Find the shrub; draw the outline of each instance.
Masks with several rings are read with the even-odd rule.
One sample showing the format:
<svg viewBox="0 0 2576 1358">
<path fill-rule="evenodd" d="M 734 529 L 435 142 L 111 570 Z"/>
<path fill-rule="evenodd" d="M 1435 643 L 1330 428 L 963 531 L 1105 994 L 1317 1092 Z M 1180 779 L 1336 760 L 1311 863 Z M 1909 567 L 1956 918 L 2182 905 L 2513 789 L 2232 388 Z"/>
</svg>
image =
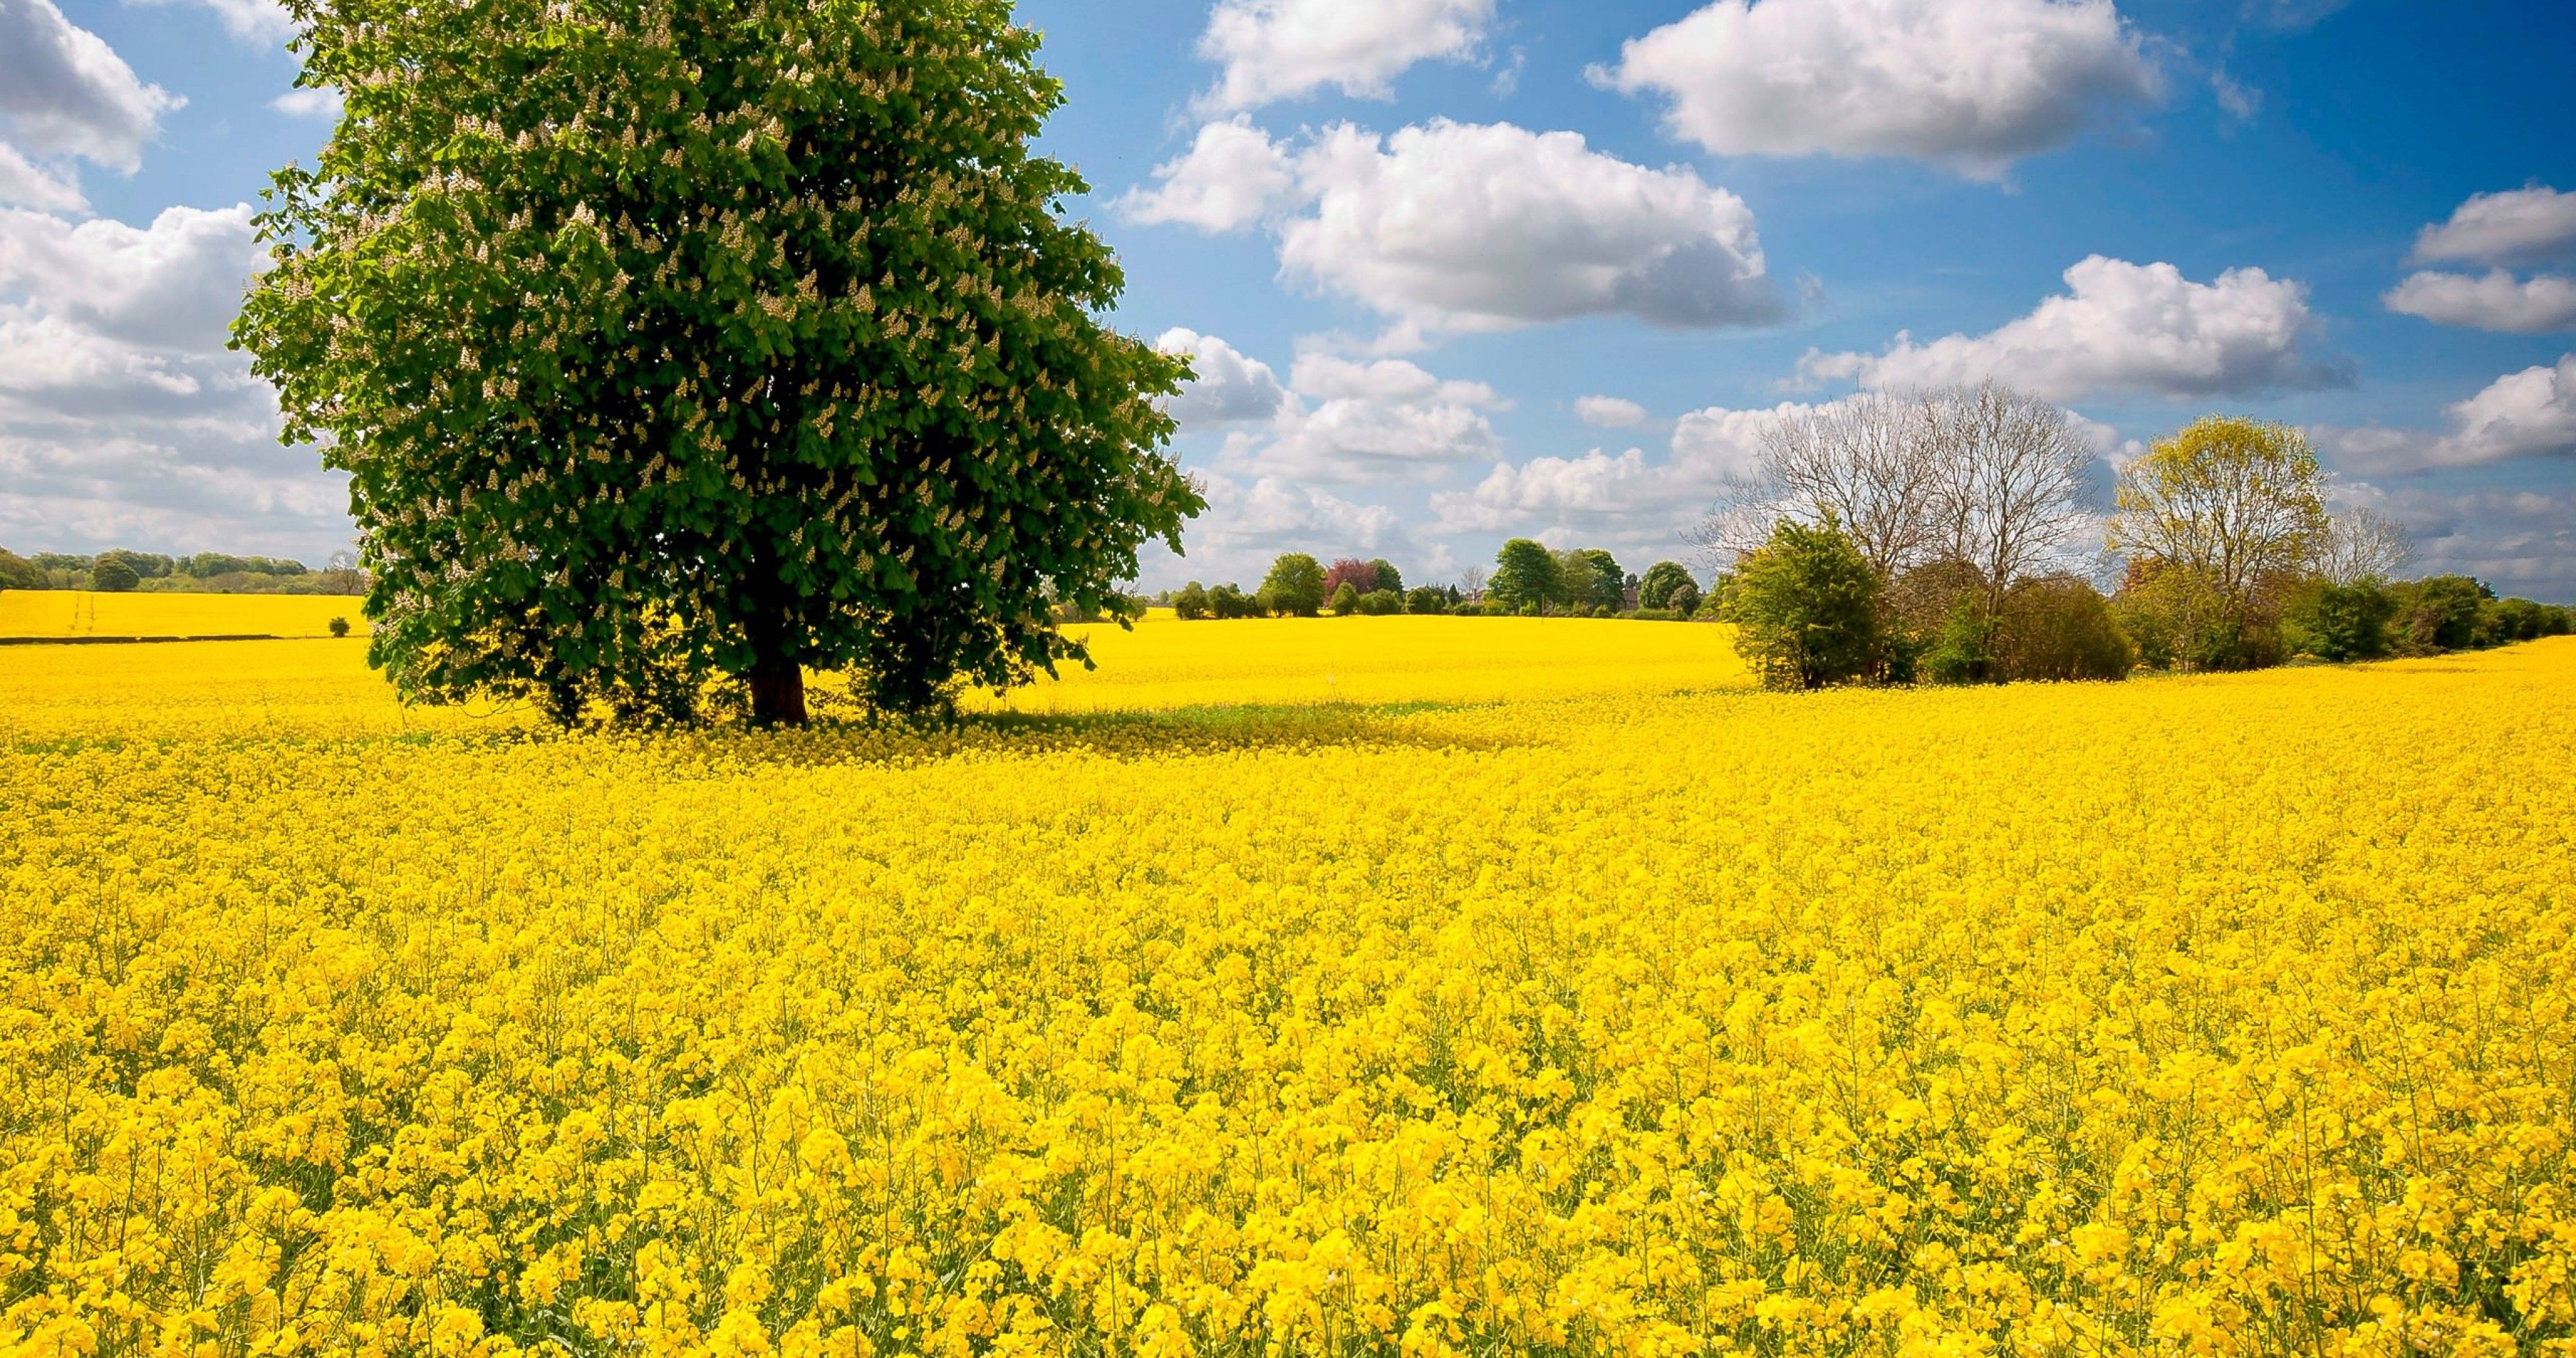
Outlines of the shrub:
<svg viewBox="0 0 2576 1358">
<path fill-rule="evenodd" d="M 2113 606 L 2118 623 L 2138 648 L 2142 661 L 2153 668 L 2203 672 L 2253 669 L 2279 662 L 2283 653 L 2270 586 L 2241 600 L 2231 600 L 2205 573 L 2191 567 L 2148 562 L 2135 567 Z"/>
<path fill-rule="evenodd" d="M 1208 592 L 1209 615 L 1218 620 L 1244 619 L 1262 616 L 1264 609 L 1258 596 L 1247 595 L 1236 585 L 1230 583 L 1218 586 Z"/>
<path fill-rule="evenodd" d="M 1360 596 L 1357 602 L 1357 612 L 1367 616 L 1386 616 L 1404 612 L 1404 600 L 1393 591 L 1380 589 Z"/>
<path fill-rule="evenodd" d="M 1176 616 L 1182 620 L 1197 620 L 1207 618 L 1210 612 L 1210 600 L 1207 592 L 1197 581 L 1191 581 L 1174 596 L 1173 605 Z"/>
<path fill-rule="evenodd" d="M 2285 650 L 2337 663 L 2385 657 L 2391 649 L 2390 624 L 2397 614 L 2398 599 L 2387 587 L 2371 579 L 2341 585 L 2322 579 L 2309 581 L 2291 593 L 2284 607 L 2282 633 Z"/>
<path fill-rule="evenodd" d="M 1779 520 L 1765 546 L 1744 556 L 1738 563 L 1730 612 L 1739 626 L 1738 650 L 1771 688 L 1817 689 L 1870 674 L 1880 660 L 1879 606 L 1881 589 L 1877 573 L 1831 515 L 1820 524 L 1811 526 L 1787 519 Z"/>
<path fill-rule="evenodd" d="M 1972 601 L 1964 599 L 1955 604 L 1939 629 L 1924 638 L 1920 655 L 1912 659 L 1917 678 L 1937 684 L 1956 685 L 1982 683 L 1998 677 L 1997 667 L 1990 649 L 1987 625 Z"/>
<path fill-rule="evenodd" d="M 1276 558 L 1259 591 L 1259 596 L 1268 612 L 1305 617 L 1315 616 L 1330 597 L 1325 588 L 1325 571 L 1313 556 L 1302 553 L 1289 553 Z"/>
<path fill-rule="evenodd" d="M 328 629 L 331 636 L 335 638 L 345 638 L 350 635 L 351 625 L 345 617 L 332 617 L 328 623 Z"/>
<path fill-rule="evenodd" d="M 1330 610 L 1334 616 L 1341 617 L 1355 613 L 1359 609 L 1360 592 L 1352 582 L 1344 580 L 1331 596 Z"/>
<path fill-rule="evenodd" d="M 1664 610 L 1676 619 L 1687 619 L 1695 613 L 1701 602 L 1701 591 L 1694 581 L 1685 579 L 1676 585 L 1666 599 Z"/>
<path fill-rule="evenodd" d="M 100 557 L 91 569 L 91 585 L 94 590 L 113 593 L 132 592 L 140 586 L 140 576 L 121 556 L 108 555 Z"/>
<path fill-rule="evenodd" d="M 1439 589 L 1429 586 L 1419 586 L 1407 592 L 1404 596 L 1405 611 L 1412 614 L 1431 615 L 1450 611 L 1445 595 Z"/>
<path fill-rule="evenodd" d="M 2104 681 L 2125 679 L 2137 666 L 2137 649 L 2123 630 L 2109 602 L 2087 582 L 2070 577 L 2043 577 L 2022 582 L 2007 593 L 1990 648 L 1996 676 L 2011 681 Z"/>
<path fill-rule="evenodd" d="M 2531 600 L 2516 597 L 2487 601 L 2481 605 L 2476 629 L 2478 646 L 2497 646 L 2532 640 L 2544 635 L 2546 612 L 2543 606 Z"/>
<path fill-rule="evenodd" d="M 2457 574 L 2431 577 L 2397 586 L 2400 638 L 2409 649 L 2423 654 L 2470 648 L 2476 643 L 2478 615 L 2482 604 L 2494 595 L 2481 581 Z"/>
</svg>

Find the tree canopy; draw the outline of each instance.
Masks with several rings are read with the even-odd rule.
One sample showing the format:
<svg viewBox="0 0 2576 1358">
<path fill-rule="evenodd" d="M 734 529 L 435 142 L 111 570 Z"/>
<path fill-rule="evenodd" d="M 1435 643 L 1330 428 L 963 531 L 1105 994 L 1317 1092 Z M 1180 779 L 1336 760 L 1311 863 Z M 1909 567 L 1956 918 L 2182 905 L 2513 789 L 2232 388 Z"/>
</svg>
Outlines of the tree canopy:
<svg viewBox="0 0 2576 1358">
<path fill-rule="evenodd" d="M 1880 572 L 1831 515 L 1814 526 L 1785 518 L 1777 522 L 1766 545 L 1739 558 L 1729 607 L 1739 628 L 1738 649 L 1772 687 L 1813 689 L 1862 677 L 1878 662 Z"/>
<path fill-rule="evenodd" d="M 1265 605 L 1273 611 L 1298 616 L 1314 616 L 1328 600 L 1325 570 L 1314 556 L 1304 553 L 1287 553 L 1276 558 L 1258 593 Z"/>
<path fill-rule="evenodd" d="M 1665 609 L 1673 606 L 1675 594 L 1687 589 L 1695 602 L 1697 591 L 1696 582 L 1685 567 L 1675 562 L 1665 560 L 1656 562 L 1642 576 L 1639 591 L 1639 602 L 1642 607 L 1653 609 Z"/>
<path fill-rule="evenodd" d="M 321 440 L 328 464 L 349 472 L 376 622 L 371 655 L 413 697 L 448 700 L 487 690 L 540 698 L 566 720 L 603 701 L 633 715 L 691 716 L 710 680 L 731 679 L 762 721 L 803 719 L 803 668 L 847 669 L 871 706 L 906 712 L 936 705 L 959 680 L 1005 685 L 1085 655 L 1052 625 L 1055 606 L 1109 613 L 1146 540 L 1171 542 L 1203 501 L 1162 448 L 1175 427 L 1156 401 L 1178 390 L 1187 366 L 1101 324 L 1124 281 L 1106 245 L 1056 210 L 1084 181 L 1029 146 L 1062 96 L 1005 0 L 493 0 L 470 6 L 411 6 L 387 0 L 290 0 L 307 87 L 339 89 L 347 109 L 315 168 L 278 172 L 260 226 L 274 254 L 234 333 L 281 395 L 288 441 Z"/>
<path fill-rule="evenodd" d="M 1486 587 L 1492 598 L 1505 606 L 1516 609 L 1543 606 L 1558 599 L 1562 588 L 1558 560 L 1545 546 L 1531 539 L 1511 539 L 1501 547 L 1497 556 L 1497 566 Z"/>
</svg>

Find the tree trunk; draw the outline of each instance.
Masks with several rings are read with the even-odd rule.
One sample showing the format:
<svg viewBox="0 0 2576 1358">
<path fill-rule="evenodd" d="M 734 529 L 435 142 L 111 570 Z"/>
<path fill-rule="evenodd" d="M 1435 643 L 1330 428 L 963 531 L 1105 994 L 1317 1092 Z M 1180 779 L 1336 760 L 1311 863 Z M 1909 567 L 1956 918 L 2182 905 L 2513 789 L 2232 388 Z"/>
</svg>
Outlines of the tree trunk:
<svg viewBox="0 0 2576 1358">
<path fill-rule="evenodd" d="M 764 727 L 788 726 L 801 728 L 809 723 L 802 666 L 790 662 L 763 668 L 748 676 L 755 724 Z"/>
</svg>

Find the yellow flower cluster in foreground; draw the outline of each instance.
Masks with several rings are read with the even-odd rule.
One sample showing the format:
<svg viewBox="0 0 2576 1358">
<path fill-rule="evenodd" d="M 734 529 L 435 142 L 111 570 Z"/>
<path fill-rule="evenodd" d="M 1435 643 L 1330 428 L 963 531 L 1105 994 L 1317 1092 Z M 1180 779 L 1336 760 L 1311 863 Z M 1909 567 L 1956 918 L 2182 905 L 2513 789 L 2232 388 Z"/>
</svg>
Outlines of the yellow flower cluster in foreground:
<svg viewBox="0 0 2576 1358">
<path fill-rule="evenodd" d="M 1576 622 L 1517 626 L 1513 640 L 1591 687 L 1478 706 L 1452 675 L 1365 662 L 1367 703 L 1222 708 L 1203 695 L 1304 679 L 1229 669 L 1278 638 L 1255 624 L 1145 626 L 1188 708 L 1120 704 L 1113 663 L 1089 715 L 994 714 L 947 733 L 548 737 L 506 714 L 398 714 L 346 642 L 0 654 L 0 1355 L 1125 1354 L 2502 1354 L 2576 1352 L 2576 939 L 2576 640 L 2434 662 L 2098 687 L 1774 696 L 1673 679 L 1715 628 Z M 1319 638 L 1488 646 L 1495 620 L 1425 619 Z"/>
</svg>

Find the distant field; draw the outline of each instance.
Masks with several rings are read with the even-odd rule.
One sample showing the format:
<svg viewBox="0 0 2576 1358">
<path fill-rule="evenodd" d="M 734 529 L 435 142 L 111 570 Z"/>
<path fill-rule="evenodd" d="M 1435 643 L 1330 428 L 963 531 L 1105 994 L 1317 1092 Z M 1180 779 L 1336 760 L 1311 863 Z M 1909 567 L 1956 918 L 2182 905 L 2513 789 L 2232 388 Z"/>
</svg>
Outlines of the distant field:
<svg viewBox="0 0 2576 1358">
<path fill-rule="evenodd" d="M 1090 643 L 1098 669 L 1065 666 L 1062 677 L 1013 692 L 999 705 L 1023 712 L 1073 712 L 1248 704 L 1488 702 L 1618 693 L 1660 693 L 1749 684 L 1752 678 L 1734 650 L 1734 628 L 1720 625 L 1603 620 L 1418 617 L 1409 616 L 1181 622 L 1160 611 L 1125 632 L 1111 624 L 1071 629 Z"/>
<path fill-rule="evenodd" d="M 1744 685 L 1718 626 L 1429 618 L 1178 624 L 1100 636 L 1102 667 L 940 730 L 552 734 L 519 712 L 401 708 L 351 640 L 0 651 L 0 1355 L 1043 1355 L 1047 1358 L 1677 1358 L 2555 1355 L 2576 1330 L 2576 639 L 2433 660 L 2105 685 L 1771 694 Z"/>
<path fill-rule="evenodd" d="M 344 597 L 10 590 L 0 593 L 0 637 L 46 637 L 221 636 L 255 634 L 288 637 L 326 636 L 331 618 L 346 618 L 358 635 L 366 631 L 361 599 Z"/>
</svg>

